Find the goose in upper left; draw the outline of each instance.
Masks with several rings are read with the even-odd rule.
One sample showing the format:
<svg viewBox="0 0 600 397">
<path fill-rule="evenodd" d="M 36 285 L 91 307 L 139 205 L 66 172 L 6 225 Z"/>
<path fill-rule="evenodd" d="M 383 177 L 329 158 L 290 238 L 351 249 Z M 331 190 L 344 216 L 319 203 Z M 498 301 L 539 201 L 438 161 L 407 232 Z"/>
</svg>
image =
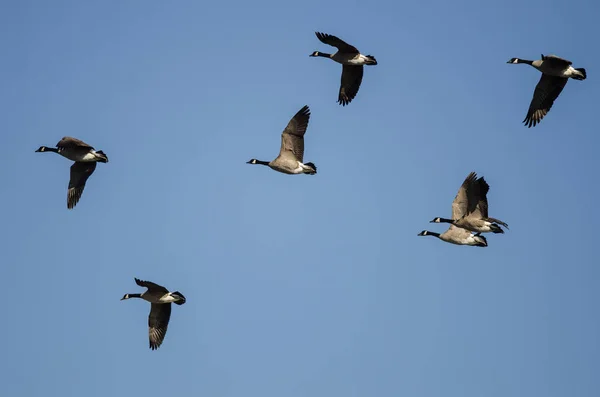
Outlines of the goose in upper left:
<svg viewBox="0 0 600 397">
<path fill-rule="evenodd" d="M 133 298 L 141 298 L 151 303 L 151 310 L 148 318 L 149 334 L 149 346 L 151 350 L 155 350 L 159 348 L 163 342 L 166 334 L 171 313 L 171 302 L 181 306 L 186 302 L 186 298 L 178 291 L 171 292 L 163 286 L 147 281 L 142 280 L 135 278 L 135 282 L 139 286 L 147 288 L 147 291 L 140 294 L 125 294 L 121 300 Z"/>
<path fill-rule="evenodd" d="M 323 57 L 332 59 L 334 61 L 343 65 L 340 88 L 337 102 L 343 106 L 347 105 L 354 99 L 358 92 L 363 78 L 363 65 L 377 65 L 377 61 L 373 55 L 362 55 L 357 48 L 347 43 L 335 36 L 319 32 L 315 32 L 318 39 L 322 42 L 338 49 L 336 53 L 332 54 L 315 51 L 309 56 L 314 57 Z"/>
<path fill-rule="evenodd" d="M 105 153 L 101 150 L 96 151 L 93 147 L 78 139 L 71 137 L 64 137 L 56 144 L 56 148 L 41 146 L 34 152 L 52 152 L 57 153 L 70 160 L 75 162 L 70 169 L 70 179 L 68 187 L 67 204 L 67 209 L 73 209 L 81 198 L 87 180 L 95 170 L 97 162 L 108 163 L 108 158 Z"/>
<path fill-rule="evenodd" d="M 522 122 L 530 128 L 539 124 L 552 107 L 554 102 L 562 91 L 570 78 L 577 80 L 585 80 L 587 76 L 585 68 L 573 68 L 571 61 L 559 57 L 555 55 L 542 55 L 540 60 L 533 61 L 516 58 L 512 58 L 506 63 L 513 64 L 528 64 L 543 73 L 536 87 L 526 117 Z"/>
</svg>

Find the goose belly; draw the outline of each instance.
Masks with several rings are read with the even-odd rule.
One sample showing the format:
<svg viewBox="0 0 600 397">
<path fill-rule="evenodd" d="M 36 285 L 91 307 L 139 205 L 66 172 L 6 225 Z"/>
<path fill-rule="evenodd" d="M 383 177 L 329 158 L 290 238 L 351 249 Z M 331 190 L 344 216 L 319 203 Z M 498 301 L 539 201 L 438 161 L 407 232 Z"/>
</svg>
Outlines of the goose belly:
<svg viewBox="0 0 600 397">
<path fill-rule="evenodd" d="M 92 151 L 79 156 L 79 160 L 76 161 L 85 162 L 90 162 L 97 161 L 98 158 L 95 152 L 93 151 Z"/>
<path fill-rule="evenodd" d="M 349 54 L 345 54 L 335 53 L 331 58 L 335 61 L 341 64 L 346 65 L 354 65 L 356 66 L 365 64 L 367 59 L 362 55 L 357 56 L 353 54 L 347 55 Z"/>
<path fill-rule="evenodd" d="M 367 62 L 368 61 L 366 57 L 362 55 L 361 55 L 358 57 L 349 59 L 344 62 L 344 64 L 355 66 L 358 66 L 365 65 Z"/>
<path fill-rule="evenodd" d="M 303 172 L 303 169 L 299 162 L 298 163 L 294 168 L 294 165 L 290 164 L 281 165 L 277 164 L 270 164 L 269 166 L 273 169 L 279 172 L 281 172 L 287 174 L 299 174 Z"/>
<path fill-rule="evenodd" d="M 152 293 L 148 291 L 142 293 L 140 297 L 145 300 L 151 303 L 166 303 L 162 300 L 164 296 L 153 293 Z"/>
<path fill-rule="evenodd" d="M 92 162 L 97 161 L 97 157 L 93 151 L 92 152 L 88 151 L 84 153 L 74 151 L 65 149 L 59 149 L 59 154 L 73 161 L 80 162 Z"/>
<path fill-rule="evenodd" d="M 541 66 L 537 68 L 538 70 L 547 75 L 557 77 L 570 77 L 572 74 L 571 69 L 575 70 L 570 66 L 562 69 L 554 67 L 550 67 L 549 65 L 543 64 Z"/>
<path fill-rule="evenodd" d="M 490 224 L 489 222 L 483 220 L 467 219 L 462 219 L 456 222 L 456 226 L 458 226 L 473 232 L 478 232 L 482 233 L 491 231 Z"/>
<path fill-rule="evenodd" d="M 477 239 L 476 239 L 473 234 L 465 238 L 450 237 L 441 235 L 440 238 L 445 241 L 452 244 L 459 245 L 477 245 L 478 243 Z"/>
</svg>

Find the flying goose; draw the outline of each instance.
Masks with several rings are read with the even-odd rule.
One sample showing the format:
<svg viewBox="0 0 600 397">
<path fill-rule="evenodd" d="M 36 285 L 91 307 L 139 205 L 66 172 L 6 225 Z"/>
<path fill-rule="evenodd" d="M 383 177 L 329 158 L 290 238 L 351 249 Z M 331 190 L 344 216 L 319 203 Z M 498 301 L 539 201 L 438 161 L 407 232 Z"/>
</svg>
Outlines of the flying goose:
<svg viewBox="0 0 600 397">
<path fill-rule="evenodd" d="M 101 149 L 96 151 L 93 147 L 78 139 L 71 137 L 64 137 L 56 144 L 56 148 L 42 146 L 34 152 L 52 152 L 57 153 L 70 160 L 75 162 L 70 169 L 70 179 L 68 188 L 67 205 L 67 209 L 73 209 L 81 198 L 87 180 L 95 170 L 97 162 L 108 163 L 108 158 Z"/>
<path fill-rule="evenodd" d="M 186 302 L 186 298 L 178 291 L 170 292 L 163 286 L 147 281 L 140 280 L 135 278 L 136 284 L 142 287 L 146 287 L 148 290 L 140 294 L 125 294 L 121 300 L 133 298 L 141 298 L 151 303 L 151 310 L 148 318 L 149 334 L 149 346 L 151 350 L 155 350 L 159 348 L 163 342 L 166 334 L 171 313 L 171 302 L 181 306 Z"/>
<path fill-rule="evenodd" d="M 329 58 L 343 65 L 339 94 L 338 99 L 338 103 L 344 106 L 350 103 L 358 93 L 363 77 L 363 65 L 378 65 L 374 56 L 361 54 L 357 48 L 347 43 L 335 36 L 318 32 L 315 33 L 318 39 L 325 44 L 336 47 L 338 50 L 335 54 L 331 54 L 315 51 L 309 56 L 314 57 L 324 57 Z"/>
<path fill-rule="evenodd" d="M 438 217 L 434 218 L 430 223 L 449 223 L 476 233 L 485 233 L 489 232 L 498 233 L 505 233 L 499 225 L 505 226 L 508 230 L 508 225 L 504 222 L 494 218 L 488 217 L 488 207 L 487 194 L 489 190 L 489 185 L 483 177 L 477 178 L 476 172 L 471 172 L 464 181 L 453 203 L 453 207 L 457 206 L 464 215 L 460 218 L 456 219 L 450 219 Z"/>
<path fill-rule="evenodd" d="M 487 247 L 487 241 L 485 237 L 478 234 L 472 234 L 468 230 L 451 225 L 449 229 L 445 232 L 441 234 L 425 230 L 419 233 L 418 236 L 432 236 L 437 237 L 442 240 L 446 242 L 458 245 L 466 245 L 482 247 Z"/>
<path fill-rule="evenodd" d="M 451 224 L 448 230 L 441 234 L 425 230 L 418 234 L 418 236 L 434 236 L 446 242 L 458 245 L 467 245 L 483 247 L 487 247 L 487 242 L 486 238 L 478 233 L 473 235 L 469 230 Z M 466 214 L 467 206 L 467 190 L 475 178 L 475 173 L 471 173 L 465 180 L 459 189 L 452 205 L 452 219 L 460 219 Z"/>
<path fill-rule="evenodd" d="M 550 110 L 554 102 L 562 91 L 570 77 L 576 80 L 585 80 L 587 76 L 585 68 L 572 68 L 572 62 L 554 55 L 545 55 L 541 54 L 541 60 L 530 61 L 517 58 L 512 58 L 506 63 L 513 64 L 528 64 L 540 71 L 542 75 L 536 87 L 526 116 L 523 122 L 529 129 L 539 123 Z"/>
<path fill-rule="evenodd" d="M 281 135 L 281 145 L 280 152 L 277 158 L 270 162 L 262 161 L 255 159 L 248 160 L 247 164 L 257 164 L 269 166 L 272 169 L 287 174 L 306 174 L 313 175 L 317 173 L 317 167 L 311 162 L 303 163 L 304 145 L 304 139 L 310 116 L 310 110 L 308 106 L 303 106 L 291 119 Z"/>
</svg>

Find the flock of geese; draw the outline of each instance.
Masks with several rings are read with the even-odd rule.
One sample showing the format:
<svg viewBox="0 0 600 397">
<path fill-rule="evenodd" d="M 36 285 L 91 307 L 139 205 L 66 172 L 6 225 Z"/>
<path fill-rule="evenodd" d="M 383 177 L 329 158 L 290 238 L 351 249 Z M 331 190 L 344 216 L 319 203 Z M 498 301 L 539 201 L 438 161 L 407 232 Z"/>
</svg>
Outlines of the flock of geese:
<svg viewBox="0 0 600 397">
<path fill-rule="evenodd" d="M 485 247 L 489 244 L 482 233 L 504 233 L 503 227 L 508 229 L 508 224 L 498 219 L 489 217 L 487 195 L 490 187 L 483 177 L 478 178 L 476 172 L 471 172 L 461 185 L 452 204 L 451 218 L 436 217 L 430 223 L 449 223 L 449 228 L 442 234 L 424 230 L 418 236 L 434 236 L 445 242 L 460 245 Z M 586 71 L 582 68 L 574 68 L 571 61 L 552 55 L 542 55 L 541 59 L 533 61 L 516 58 L 509 59 L 508 64 L 528 64 L 542 73 L 523 123 L 530 128 L 537 125 L 548 113 L 569 79 L 586 80 Z M 87 181 L 96 169 L 96 163 L 108 163 L 108 155 L 81 140 L 71 137 L 63 137 L 54 148 L 42 146 L 35 152 L 54 152 L 74 162 L 70 169 L 70 177 L 67 194 L 67 209 L 73 209 L 80 200 Z M 287 174 L 304 174 L 315 175 L 318 169 L 313 162 L 304 162 L 304 138 L 310 118 L 310 108 L 304 105 L 292 118 L 282 132 L 280 153 L 273 161 L 249 160 L 248 164 L 267 166 L 276 171 Z M 337 102 L 343 106 L 350 104 L 357 94 L 362 82 L 365 65 L 377 65 L 377 61 L 373 55 L 364 55 L 355 47 L 332 35 L 316 32 L 317 37 L 322 43 L 338 48 L 334 54 L 315 51 L 309 56 L 328 58 L 342 65 L 342 73 Z M 160 347 L 165 337 L 171 313 L 171 302 L 181 306 L 187 301 L 179 291 L 171 292 L 161 285 L 135 278 L 136 285 L 147 288 L 143 293 L 125 294 L 122 299 L 140 298 L 152 303 L 148 320 L 150 349 L 155 350 Z"/>
</svg>

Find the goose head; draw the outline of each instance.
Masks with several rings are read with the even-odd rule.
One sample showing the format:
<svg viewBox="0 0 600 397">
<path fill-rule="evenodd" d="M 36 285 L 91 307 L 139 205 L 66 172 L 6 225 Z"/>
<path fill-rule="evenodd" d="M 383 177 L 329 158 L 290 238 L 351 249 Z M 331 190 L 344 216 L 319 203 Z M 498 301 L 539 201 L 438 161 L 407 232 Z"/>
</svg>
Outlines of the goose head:
<svg viewBox="0 0 600 397">
<path fill-rule="evenodd" d="M 319 51 L 315 51 L 310 55 L 308 56 L 312 57 L 316 57 L 321 55 L 320 54 Z"/>
</svg>

